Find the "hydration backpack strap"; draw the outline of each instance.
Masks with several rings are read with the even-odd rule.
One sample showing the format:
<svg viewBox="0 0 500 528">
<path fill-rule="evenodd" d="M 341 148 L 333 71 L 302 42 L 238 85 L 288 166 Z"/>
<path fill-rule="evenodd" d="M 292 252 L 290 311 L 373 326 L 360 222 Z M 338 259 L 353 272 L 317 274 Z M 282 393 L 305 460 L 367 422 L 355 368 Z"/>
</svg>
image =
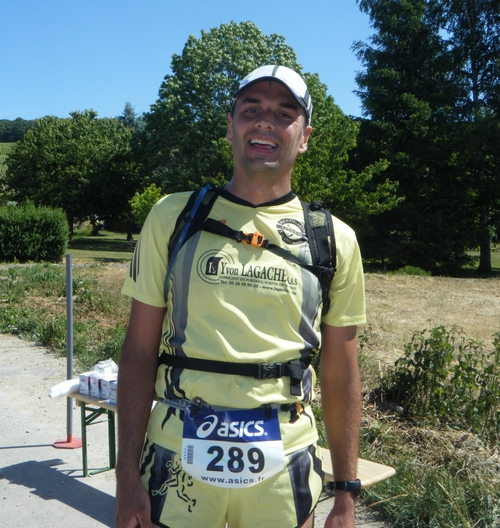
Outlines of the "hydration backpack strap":
<svg viewBox="0 0 500 528">
<path fill-rule="evenodd" d="M 330 213 L 322 207 L 319 202 L 314 201 L 309 204 L 305 202 L 301 202 L 304 213 L 305 229 L 311 252 L 313 261 L 319 269 L 317 275 L 321 284 L 323 304 L 323 316 L 327 313 L 330 306 L 329 291 L 332 280 L 336 271 L 336 244 L 332 218 Z"/>
<path fill-rule="evenodd" d="M 318 202 L 309 203 L 301 202 L 303 207 L 306 236 L 309 243 L 313 265 L 308 264 L 288 251 L 281 247 L 271 243 L 259 232 L 249 233 L 235 230 L 224 224 L 211 218 L 207 218 L 201 227 L 205 231 L 223 236 L 239 242 L 266 249 L 281 257 L 294 263 L 313 273 L 318 279 L 321 285 L 323 306 L 323 315 L 327 313 L 330 303 L 329 290 L 336 268 L 336 249 L 332 218 L 329 212 L 322 208 Z"/>
<path fill-rule="evenodd" d="M 168 266 L 164 284 L 164 298 L 167 300 L 170 278 L 177 255 L 181 248 L 202 226 L 220 192 L 220 188 L 216 188 L 211 184 L 207 184 L 202 188 L 193 192 L 190 196 L 184 208 L 179 215 L 176 222 L 173 233 L 169 241 L 168 248 Z"/>
<path fill-rule="evenodd" d="M 278 379 L 286 376 L 290 377 L 290 387 L 291 395 L 297 396 L 301 396 L 301 383 L 304 372 L 310 363 L 303 360 L 295 360 L 285 363 L 266 364 L 262 363 L 258 364 L 254 363 L 238 363 L 203 359 L 167 354 L 164 351 L 160 356 L 160 363 L 171 367 L 184 368 L 188 369 L 214 373 L 237 375 L 252 377 L 256 379 L 268 379 L 273 378 Z"/>
</svg>

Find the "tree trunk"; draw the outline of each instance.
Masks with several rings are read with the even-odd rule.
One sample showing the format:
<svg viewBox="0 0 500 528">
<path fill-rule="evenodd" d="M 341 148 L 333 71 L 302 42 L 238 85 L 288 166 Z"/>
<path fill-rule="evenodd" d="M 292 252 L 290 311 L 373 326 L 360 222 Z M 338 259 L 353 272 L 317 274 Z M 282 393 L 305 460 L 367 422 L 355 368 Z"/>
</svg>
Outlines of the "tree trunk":
<svg viewBox="0 0 500 528">
<path fill-rule="evenodd" d="M 490 237 L 489 224 L 489 208 L 488 204 L 481 205 L 480 214 L 480 257 L 478 269 L 477 271 L 483 273 L 491 273 L 492 269 L 491 262 Z"/>
<path fill-rule="evenodd" d="M 127 223 L 127 241 L 132 241 L 133 239 L 133 219 L 129 219 L 129 220 Z"/>
</svg>

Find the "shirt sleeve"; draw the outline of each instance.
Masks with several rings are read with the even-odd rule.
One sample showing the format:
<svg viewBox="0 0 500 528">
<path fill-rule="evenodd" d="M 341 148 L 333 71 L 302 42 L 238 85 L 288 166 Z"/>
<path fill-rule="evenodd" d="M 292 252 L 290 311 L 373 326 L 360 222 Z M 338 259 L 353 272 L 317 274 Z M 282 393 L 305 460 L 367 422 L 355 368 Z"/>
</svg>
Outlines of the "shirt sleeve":
<svg viewBox="0 0 500 528">
<path fill-rule="evenodd" d="M 150 212 L 142 229 L 134 252 L 129 271 L 122 289 L 123 294 L 134 298 L 146 304 L 157 307 L 165 307 L 164 286 L 168 263 L 168 244 L 175 225 L 176 219 L 182 208 L 177 198 L 170 194 L 157 202 Z"/>
<path fill-rule="evenodd" d="M 341 327 L 358 325 L 366 323 L 366 310 L 363 266 L 359 246 L 354 231 L 344 223 L 333 217 L 337 256 L 337 270 L 331 284 L 329 293 L 330 303 L 329 310 L 322 320 L 328 325 Z"/>
</svg>

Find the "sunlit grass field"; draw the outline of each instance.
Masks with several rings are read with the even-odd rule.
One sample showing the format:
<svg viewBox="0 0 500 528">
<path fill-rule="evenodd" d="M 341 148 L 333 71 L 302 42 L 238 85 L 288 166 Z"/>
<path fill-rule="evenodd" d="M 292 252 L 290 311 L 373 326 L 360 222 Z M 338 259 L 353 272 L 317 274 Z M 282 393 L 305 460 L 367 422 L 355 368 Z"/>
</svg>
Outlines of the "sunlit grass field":
<svg viewBox="0 0 500 528">
<path fill-rule="evenodd" d="M 68 252 L 71 253 L 73 258 L 89 262 L 93 261 L 98 262 L 114 262 L 130 260 L 134 250 L 138 235 L 134 235 L 134 240 L 130 241 L 126 241 L 126 234 L 103 230 L 96 236 L 92 236 L 88 230 L 82 233 L 76 232 L 76 236 L 72 240 L 69 245 Z"/>
</svg>

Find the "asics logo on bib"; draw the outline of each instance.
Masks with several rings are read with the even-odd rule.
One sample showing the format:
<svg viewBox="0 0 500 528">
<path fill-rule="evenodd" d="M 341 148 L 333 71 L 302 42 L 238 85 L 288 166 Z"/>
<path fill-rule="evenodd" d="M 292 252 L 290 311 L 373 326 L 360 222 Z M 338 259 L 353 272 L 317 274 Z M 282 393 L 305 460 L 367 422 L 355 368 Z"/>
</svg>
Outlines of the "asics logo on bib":
<svg viewBox="0 0 500 528">
<path fill-rule="evenodd" d="M 263 436 L 265 433 L 263 426 L 265 421 L 261 420 L 253 421 L 231 421 L 233 422 L 219 421 L 218 415 L 207 415 L 204 419 L 203 423 L 196 429 L 196 437 L 203 439 L 208 437 L 214 433 L 219 437 L 224 438 L 232 438 L 255 437 Z"/>
</svg>

